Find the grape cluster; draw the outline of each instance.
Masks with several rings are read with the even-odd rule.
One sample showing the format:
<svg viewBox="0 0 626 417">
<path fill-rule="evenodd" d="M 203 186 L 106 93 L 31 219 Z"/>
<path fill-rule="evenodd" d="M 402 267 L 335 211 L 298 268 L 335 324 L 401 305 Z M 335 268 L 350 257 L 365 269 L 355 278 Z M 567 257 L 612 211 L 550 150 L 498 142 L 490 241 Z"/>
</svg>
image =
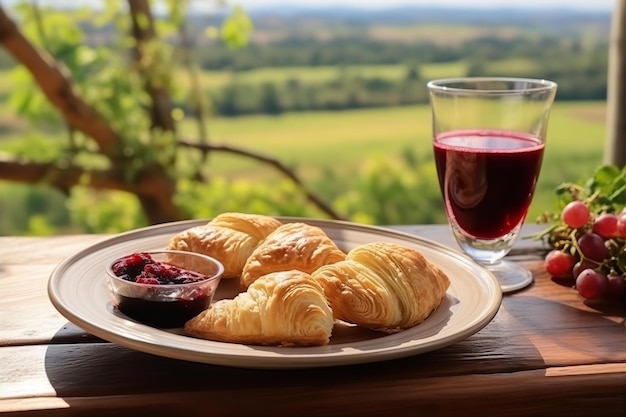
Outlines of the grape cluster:
<svg viewBox="0 0 626 417">
<path fill-rule="evenodd" d="M 597 182 L 589 181 L 586 186 L 578 186 L 570 183 L 561 185 L 560 194 L 562 203 L 569 200 L 558 212 L 544 214 L 543 221 L 553 224 L 539 235 L 551 247 L 544 260 L 545 269 L 552 277 L 572 280 L 575 288 L 582 297 L 588 300 L 605 299 L 626 304 L 626 187 L 624 183 L 626 170 L 616 171 L 610 187 L 600 187 Z"/>
</svg>

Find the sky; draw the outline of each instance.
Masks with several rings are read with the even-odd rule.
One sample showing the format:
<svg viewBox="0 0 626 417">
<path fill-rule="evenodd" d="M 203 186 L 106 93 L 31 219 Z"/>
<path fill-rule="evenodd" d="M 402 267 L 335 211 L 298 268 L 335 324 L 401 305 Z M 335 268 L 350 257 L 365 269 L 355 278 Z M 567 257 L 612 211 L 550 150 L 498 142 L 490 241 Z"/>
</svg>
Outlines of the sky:
<svg viewBox="0 0 626 417">
<path fill-rule="evenodd" d="M 377 10 L 403 6 L 468 8 L 477 10 L 484 9 L 512 8 L 530 10 L 553 9 L 560 8 L 585 12 L 610 12 L 614 10 L 617 3 L 624 0 L 190 0 L 193 9 L 201 13 L 211 13 L 217 10 L 225 11 L 236 5 L 241 5 L 248 13 L 258 9 L 279 8 L 293 8 L 330 9 L 340 7 L 352 7 L 363 10 Z M 36 0 L 35 3 L 44 6 L 72 7 L 88 5 L 99 7 L 103 0 Z M 0 0 L 0 6 L 5 6 L 9 8 L 22 0 Z M 165 0 L 157 0 L 155 11 L 159 9 L 159 3 Z"/>
<path fill-rule="evenodd" d="M 468 8 L 518 8 L 538 10 L 544 8 L 565 8 L 577 10 L 583 10 L 604 12 L 613 10 L 617 2 L 626 0 L 191 0 L 196 6 L 201 5 L 200 9 L 212 9 L 221 3 L 228 6 L 241 5 L 247 10 L 271 7 L 302 7 L 324 9 L 335 7 L 352 7 L 375 10 L 399 6 L 426 6 Z M 39 5 L 57 5 L 62 7 L 73 6 L 82 6 L 86 4 L 97 4 L 101 1 L 87 0 L 38 0 Z M 0 0 L 0 5 L 4 4 L 10 6 L 18 2 L 20 0 Z"/>
<path fill-rule="evenodd" d="M 376 9 L 407 5 L 476 8 L 489 8 L 514 7 L 530 9 L 553 8 L 564 8 L 595 11 L 604 11 L 613 9 L 617 1 L 626 1 L 624 0 L 468 0 L 344 0 L 230 0 L 227 4 L 240 4 L 249 10 L 260 7 L 275 6 L 302 6 L 320 8 L 326 8 L 340 6 L 346 6 L 371 9 Z"/>
</svg>

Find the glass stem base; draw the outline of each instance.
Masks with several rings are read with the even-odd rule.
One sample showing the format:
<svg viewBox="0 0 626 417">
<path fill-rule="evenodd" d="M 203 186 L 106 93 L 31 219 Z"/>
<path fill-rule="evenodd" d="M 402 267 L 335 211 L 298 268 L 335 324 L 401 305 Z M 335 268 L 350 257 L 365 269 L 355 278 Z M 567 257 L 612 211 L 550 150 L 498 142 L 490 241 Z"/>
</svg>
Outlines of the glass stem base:
<svg viewBox="0 0 626 417">
<path fill-rule="evenodd" d="M 505 293 L 513 292 L 526 287 L 533 282 L 533 277 L 531 272 L 527 269 L 515 263 L 503 260 L 497 262 L 492 264 L 481 264 L 487 269 L 494 274 L 499 281 L 502 292 Z"/>
</svg>

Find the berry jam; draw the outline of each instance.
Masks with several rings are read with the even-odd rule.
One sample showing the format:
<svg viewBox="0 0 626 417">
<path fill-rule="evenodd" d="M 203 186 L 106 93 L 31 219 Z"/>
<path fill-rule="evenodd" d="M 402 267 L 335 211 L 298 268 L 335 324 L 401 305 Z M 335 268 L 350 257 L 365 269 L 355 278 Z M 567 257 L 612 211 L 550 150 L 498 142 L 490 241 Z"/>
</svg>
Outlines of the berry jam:
<svg viewBox="0 0 626 417">
<path fill-rule="evenodd" d="M 110 270 L 117 276 L 130 284 L 117 284 L 117 290 L 115 294 L 119 311 L 132 318 L 152 326 L 167 328 L 182 327 L 186 321 L 208 308 L 212 297 L 211 285 L 202 286 L 201 282 L 206 281 L 208 277 L 202 274 L 179 267 L 166 262 L 155 261 L 149 253 L 134 253 L 113 263 Z M 181 287 L 180 284 L 199 283 L 191 288 Z M 129 283 L 146 284 L 137 287 Z"/>
<path fill-rule="evenodd" d="M 190 319 L 194 317 L 204 310 L 209 307 L 210 297 L 206 295 L 192 300 L 174 299 L 170 301 L 152 301 L 141 298 L 133 298 L 121 295 L 118 295 L 118 309 L 127 316 L 154 327 L 165 328 L 174 328 L 181 327 Z"/>
<path fill-rule="evenodd" d="M 134 253 L 115 262 L 112 266 L 112 270 L 115 275 L 123 279 L 134 282 L 143 284 L 160 285 L 184 284 L 201 281 L 208 278 L 204 275 L 196 272 L 183 269 L 165 262 L 157 262 L 147 253 Z"/>
</svg>

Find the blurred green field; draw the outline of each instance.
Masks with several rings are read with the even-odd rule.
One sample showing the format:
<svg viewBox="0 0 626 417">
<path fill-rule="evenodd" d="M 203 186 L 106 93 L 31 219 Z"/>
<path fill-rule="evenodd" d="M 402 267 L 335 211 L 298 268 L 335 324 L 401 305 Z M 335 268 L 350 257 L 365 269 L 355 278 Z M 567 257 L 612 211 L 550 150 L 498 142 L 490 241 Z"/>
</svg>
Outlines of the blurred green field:
<svg viewBox="0 0 626 417">
<path fill-rule="evenodd" d="M 406 77 L 408 69 L 406 65 L 395 64 L 393 65 L 366 65 L 338 67 L 334 66 L 294 67 L 282 67 L 262 68 L 239 72 L 206 70 L 201 72 L 200 79 L 201 86 L 211 91 L 225 86 L 232 82 L 248 84 L 273 83 L 283 83 L 289 80 L 296 80 L 302 84 L 307 84 L 327 82 L 341 77 L 354 78 L 358 77 L 367 78 L 378 78 L 392 80 L 399 80 Z M 469 63 L 465 61 L 456 61 L 443 63 L 423 63 L 416 65 L 422 79 L 431 79 L 466 75 Z M 485 68 L 491 72 L 506 74 L 518 72 L 529 72 L 537 67 L 537 63 L 527 59 L 514 59 L 492 60 L 485 64 Z M 188 89 L 190 85 L 189 77 L 181 69 L 176 77 L 178 87 L 184 90 Z"/>
<path fill-rule="evenodd" d="M 255 151 L 277 159 L 290 166 L 307 182 L 314 182 L 330 170 L 346 178 L 359 175 L 359 169 L 368 158 L 400 158 L 408 152 L 414 153 L 421 161 L 432 159 L 430 113 L 428 104 L 410 106 L 338 111 L 287 113 L 278 116 L 258 115 L 234 118 L 212 117 L 207 123 L 212 143 L 235 146 Z M 561 182 L 578 180 L 589 176 L 602 161 L 604 143 L 606 102 L 559 102 L 558 97 L 551 116 L 543 165 L 536 194 L 529 216 L 529 221 L 552 206 L 555 187 Z M 301 82 L 317 82 L 336 78 L 340 71 L 347 71 L 354 75 L 401 78 L 407 70 L 405 66 L 391 65 L 343 68 L 322 67 L 260 69 L 235 75 L 249 82 L 282 81 L 294 76 Z M 210 157 L 207 169 L 211 175 L 271 182 L 278 174 L 266 165 L 236 156 L 220 153 Z M 61 133 L 33 125 L 18 117 L 7 108 L 6 101 L 0 101 L 0 149 L 10 149 L 12 144 L 22 140 L 34 131 L 58 140 Z M 422 78 L 429 79 L 462 75 L 468 68 L 464 61 L 444 64 L 421 64 L 419 71 Z M 208 88 L 217 88 L 226 84 L 234 75 L 226 72 L 203 72 L 203 85 Z M 501 68 L 504 74 L 508 69 L 533 64 L 522 60 L 489 62 L 490 67 Z M 195 122 L 186 121 L 179 129 L 186 138 L 195 138 Z M 11 83 L 0 83 L 0 96 L 6 96 Z M 179 83 L 184 87 L 186 77 L 179 77 Z M 436 181 L 434 170 L 430 179 Z"/>
<path fill-rule="evenodd" d="M 295 113 L 272 117 L 256 116 L 229 119 L 223 118 L 213 120 L 210 125 L 212 142 L 250 149 L 276 158 L 293 167 L 307 180 L 314 180 L 329 168 L 346 176 L 358 175 L 360 165 L 370 157 L 398 158 L 406 150 L 413 152 L 421 159 L 431 159 L 431 141 L 430 110 L 427 105 L 335 112 Z M 562 102 L 557 101 L 551 115 L 545 154 L 536 194 L 529 216 L 531 220 L 544 211 L 552 208 L 555 187 L 562 182 L 575 181 L 589 176 L 602 161 L 604 141 L 606 104 L 602 102 Z M 232 178 L 244 177 L 262 180 L 271 178 L 270 169 L 261 167 L 258 163 L 237 157 L 221 154 L 211 160 L 210 171 L 215 175 L 222 175 Z M 186 124 L 184 131 L 190 135 L 194 135 L 191 126 Z M 432 180 L 437 180 L 433 171 Z"/>
<path fill-rule="evenodd" d="M 602 100 L 606 87 L 603 82 L 605 47 L 609 37 L 606 19 L 563 19 L 559 12 L 558 19 L 506 19 L 498 14 L 492 24 L 454 18 L 448 23 L 419 16 L 419 24 L 401 18 L 377 16 L 372 22 L 312 18 L 272 17 L 256 25 L 249 51 L 214 48 L 214 42 L 194 38 L 200 85 L 192 85 L 191 78 L 178 58 L 170 60 L 172 73 L 176 117 L 194 111 L 190 92 L 203 93 L 216 112 L 206 121 L 210 142 L 257 152 L 291 167 L 310 190 L 350 218 L 387 224 L 446 221 L 442 213 L 432 153 L 430 109 L 427 104 L 392 107 L 404 103 L 426 102 L 426 80 L 479 74 L 525 76 L 561 74 L 562 98 L 569 100 Z M 288 211 L 301 209 L 300 193 L 287 178 L 269 165 L 227 153 L 212 152 L 203 168 L 209 176 L 206 185 L 181 180 L 180 204 L 190 213 L 213 214 L 230 202 L 237 209 L 253 200 L 257 207 Z M 588 177 L 603 160 L 605 102 L 559 102 L 558 97 L 551 119 L 543 167 L 529 220 L 551 207 L 558 183 Z M 139 212 L 131 195 L 124 195 L 94 211 L 92 196 L 62 194 L 43 185 L 32 187 L 0 181 L 0 228 L 15 233 L 52 230 L 58 225 L 101 231 L 96 226 L 136 227 L 130 223 L 116 222 L 108 218 L 130 218 Z M 63 122 L 42 96 L 27 94 L 37 86 L 24 73 L 20 81 L 0 69 L 0 109 L 0 151 L 43 161 L 57 160 L 71 144 Z M 84 66 L 92 59 L 80 47 L 76 56 L 57 50 L 77 79 L 76 88 L 115 123 L 127 123 L 123 135 L 141 136 L 147 125 L 137 123 L 133 111 L 146 104 L 134 95 L 108 95 L 109 88 L 125 92 L 125 66 L 111 65 L 110 59 Z M 196 120 L 184 120 L 177 128 L 183 139 L 192 140 L 198 136 Z M 198 153 L 183 151 L 179 160 L 181 170 L 189 173 Z M 100 28 L 93 38 L 86 36 L 81 46 L 97 45 L 109 46 Z M 108 161 L 81 154 L 74 158 L 106 166 Z M 11 106 L 30 113 L 29 117 L 17 117 Z M 107 114 L 107 106 L 125 109 Z M 96 197 L 106 201 L 115 192 Z M 206 68 L 228 68 L 241 70 L 210 70 Z M 72 40 L 69 50 L 80 43 Z M 112 48 L 123 46 L 112 41 Z M 320 42 L 304 43 L 309 38 Z"/>
</svg>

